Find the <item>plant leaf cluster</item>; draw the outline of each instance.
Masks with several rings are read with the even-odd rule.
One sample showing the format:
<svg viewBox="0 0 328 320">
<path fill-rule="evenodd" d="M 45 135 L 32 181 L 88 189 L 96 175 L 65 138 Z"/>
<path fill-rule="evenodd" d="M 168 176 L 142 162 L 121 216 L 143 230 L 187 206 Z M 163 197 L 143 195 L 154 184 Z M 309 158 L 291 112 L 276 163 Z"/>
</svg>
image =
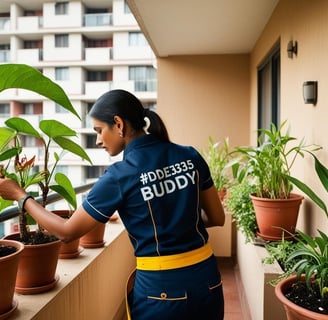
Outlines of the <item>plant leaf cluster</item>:
<svg viewBox="0 0 328 320">
<path fill-rule="evenodd" d="M 67 176 L 59 172 L 56 173 L 56 168 L 59 162 L 67 152 L 74 154 L 91 164 L 91 160 L 83 148 L 73 140 L 77 136 L 76 132 L 64 124 L 56 120 L 40 120 L 38 128 L 33 127 L 27 120 L 17 117 L 12 117 L 5 121 L 6 127 L 0 128 L 0 161 L 7 161 L 6 165 L 2 165 L 1 170 L 1 174 L 16 181 L 25 189 L 34 184 L 36 184 L 40 187 L 42 199 L 42 205 L 46 207 L 49 190 L 52 190 L 58 193 L 71 205 L 76 209 L 76 195 L 73 187 Z M 9 88 L 18 88 L 30 90 L 46 97 L 59 104 L 80 119 L 78 114 L 71 103 L 63 89 L 57 84 L 32 67 L 22 64 L 4 64 L 0 66 L 0 92 Z M 33 172 L 33 168 L 35 157 L 27 160 L 23 153 L 23 148 L 20 141 L 22 136 L 29 136 L 35 138 L 43 149 L 43 164 L 40 172 Z M 27 233 L 26 220 L 26 212 L 20 213 L 20 226 L 21 238 L 25 238 Z M 6 200 L 0 198 L 0 208 L 3 209 L 11 203 Z M 60 153 L 54 152 L 50 154 L 52 145 L 60 149 Z M 11 160 L 14 160 L 13 171 L 9 171 Z"/>
<path fill-rule="evenodd" d="M 254 209 L 251 198 L 250 199 L 249 194 L 255 192 L 255 186 L 250 184 L 248 180 L 244 179 L 241 183 L 238 183 L 230 187 L 228 191 L 228 195 L 225 201 L 226 208 L 231 211 L 232 215 L 236 222 L 237 228 L 244 234 L 246 243 L 253 241 L 256 236 L 256 232 L 258 228 Z"/>
<path fill-rule="evenodd" d="M 229 140 L 227 137 L 221 141 L 216 143 L 213 137 L 209 137 L 207 150 L 200 152 L 208 164 L 213 181 L 216 188 L 218 190 L 224 189 L 229 187 L 231 182 L 231 177 L 228 166 L 230 159 L 231 161 L 231 156 L 229 144 Z"/>
<path fill-rule="evenodd" d="M 272 122 L 269 129 L 259 129 L 258 146 L 254 147 L 250 146 L 242 147 L 237 147 L 236 151 L 240 153 L 246 160 L 246 165 L 240 169 L 239 175 L 243 177 L 252 177 L 255 179 L 254 183 L 257 187 L 256 194 L 259 197 L 273 199 L 288 199 L 293 186 L 291 182 L 287 177 L 291 174 L 291 170 L 297 157 L 304 157 L 304 153 L 309 150 L 314 151 L 322 148 L 314 145 L 306 145 L 303 138 L 299 141 L 294 137 L 290 136 L 290 131 L 289 127 L 284 133 L 284 128 L 287 122 L 286 120 L 277 128 Z"/>
</svg>

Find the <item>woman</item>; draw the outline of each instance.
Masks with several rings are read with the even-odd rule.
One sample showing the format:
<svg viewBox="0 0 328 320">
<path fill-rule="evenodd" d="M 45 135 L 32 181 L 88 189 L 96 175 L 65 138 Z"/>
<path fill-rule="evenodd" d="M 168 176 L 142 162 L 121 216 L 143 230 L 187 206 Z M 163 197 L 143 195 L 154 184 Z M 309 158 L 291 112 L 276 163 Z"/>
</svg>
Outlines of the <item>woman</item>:
<svg viewBox="0 0 328 320">
<path fill-rule="evenodd" d="M 124 150 L 123 160 L 112 164 L 91 189 L 86 199 L 69 220 L 65 220 L 43 208 L 11 179 L 0 179 L 0 195 L 7 199 L 20 201 L 27 212 L 45 228 L 64 242 L 69 242 L 83 235 L 100 223 L 105 223 L 117 210 L 129 234 L 137 261 L 137 269 L 131 281 L 133 285 L 128 296 L 129 311 L 132 320 L 163 319 L 223 319 L 224 306 L 221 279 L 213 253 L 208 242 L 207 226 L 223 226 L 225 217 L 224 211 L 212 181 L 207 164 L 194 148 L 178 145 L 170 142 L 166 129 L 160 117 L 155 113 L 145 109 L 135 96 L 124 90 L 112 90 L 101 96 L 95 103 L 90 112 L 97 138 L 96 142 L 98 146 L 104 148 L 112 157 Z"/>
</svg>

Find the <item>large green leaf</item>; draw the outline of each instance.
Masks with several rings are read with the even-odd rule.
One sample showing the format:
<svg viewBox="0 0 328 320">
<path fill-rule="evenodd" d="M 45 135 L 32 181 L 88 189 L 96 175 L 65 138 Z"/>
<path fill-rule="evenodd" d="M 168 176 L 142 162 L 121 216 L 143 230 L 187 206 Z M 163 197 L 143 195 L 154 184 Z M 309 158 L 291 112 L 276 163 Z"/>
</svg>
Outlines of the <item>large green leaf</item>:
<svg viewBox="0 0 328 320">
<path fill-rule="evenodd" d="M 289 176 L 286 176 L 286 178 L 290 181 L 297 187 L 302 191 L 313 201 L 325 212 L 328 217 L 328 211 L 326 206 L 323 200 L 317 196 L 317 194 L 309 187 L 304 183 L 297 179 L 297 178 Z"/>
<path fill-rule="evenodd" d="M 44 96 L 57 103 L 75 115 L 80 119 L 80 117 L 74 108 L 66 94 L 62 88 L 57 84 L 44 75 L 36 69 L 30 66 L 23 64 L 0 64 L 0 92 L 6 89 L 13 88 L 19 88 L 29 90 L 37 93 Z"/>
<path fill-rule="evenodd" d="M 38 131 L 26 120 L 22 118 L 16 117 L 12 117 L 5 121 L 5 123 L 8 127 L 13 129 L 20 133 L 33 136 L 37 138 L 41 138 L 41 137 Z"/>
<path fill-rule="evenodd" d="M 69 139 L 64 137 L 58 136 L 53 138 L 53 142 L 54 140 L 62 149 L 67 150 L 72 153 L 75 154 L 83 159 L 88 161 L 91 165 L 92 163 L 92 162 L 88 155 L 82 147 L 76 143 Z"/>
<path fill-rule="evenodd" d="M 62 123 L 56 120 L 41 120 L 39 126 L 40 128 L 48 137 L 53 138 L 59 136 L 77 136 L 76 131 L 73 130 Z"/>
<path fill-rule="evenodd" d="M 57 172 L 55 176 L 55 181 L 56 181 L 58 185 L 52 185 L 51 184 L 50 189 L 56 192 L 62 196 L 68 203 L 72 205 L 75 210 L 77 206 L 76 195 L 75 191 L 70 181 L 67 176 L 62 173 Z"/>
<path fill-rule="evenodd" d="M 10 141 L 14 139 L 16 135 L 17 134 L 15 130 L 9 128 L 1 127 L 0 128 L 0 151 L 1 153 L 7 149 L 9 145 Z"/>
</svg>

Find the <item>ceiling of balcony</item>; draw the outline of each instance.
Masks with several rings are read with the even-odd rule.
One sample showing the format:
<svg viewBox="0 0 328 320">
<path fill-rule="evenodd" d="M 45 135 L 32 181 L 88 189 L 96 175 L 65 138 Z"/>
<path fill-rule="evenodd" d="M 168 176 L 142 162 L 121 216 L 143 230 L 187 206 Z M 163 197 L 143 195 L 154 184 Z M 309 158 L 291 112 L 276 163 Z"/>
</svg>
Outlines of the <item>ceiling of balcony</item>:
<svg viewBox="0 0 328 320">
<path fill-rule="evenodd" d="M 168 0 L 163 1 L 145 0 L 127 0 L 132 11 L 157 56 L 162 57 L 173 55 L 218 54 L 230 54 L 247 53 L 251 51 L 265 26 L 279 0 Z"/>
</svg>

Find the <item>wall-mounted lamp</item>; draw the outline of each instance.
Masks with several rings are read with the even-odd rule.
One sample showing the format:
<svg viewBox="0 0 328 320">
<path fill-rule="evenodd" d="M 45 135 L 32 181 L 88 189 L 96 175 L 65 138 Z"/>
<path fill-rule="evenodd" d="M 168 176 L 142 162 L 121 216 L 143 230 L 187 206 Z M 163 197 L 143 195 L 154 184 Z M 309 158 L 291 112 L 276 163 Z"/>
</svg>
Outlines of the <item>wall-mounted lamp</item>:
<svg viewBox="0 0 328 320">
<path fill-rule="evenodd" d="M 292 59 L 294 54 L 297 55 L 297 41 L 290 40 L 288 43 L 287 48 L 288 59 L 289 58 L 291 58 Z"/>
<path fill-rule="evenodd" d="M 315 105 L 317 101 L 317 81 L 307 81 L 303 83 L 303 93 L 304 103 L 307 104 L 311 104 Z"/>
</svg>

